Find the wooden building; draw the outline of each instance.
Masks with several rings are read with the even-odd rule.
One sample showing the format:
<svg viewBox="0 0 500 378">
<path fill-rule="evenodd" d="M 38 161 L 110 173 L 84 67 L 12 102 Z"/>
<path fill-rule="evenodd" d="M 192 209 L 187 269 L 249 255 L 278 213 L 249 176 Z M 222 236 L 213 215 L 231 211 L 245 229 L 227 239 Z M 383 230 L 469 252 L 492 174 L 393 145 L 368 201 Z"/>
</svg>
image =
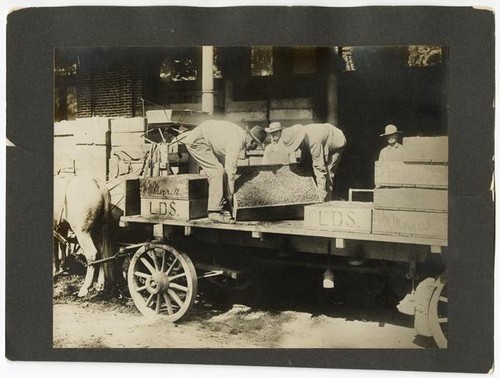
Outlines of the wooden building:
<svg viewBox="0 0 500 378">
<path fill-rule="evenodd" d="M 224 118 L 240 124 L 266 126 L 273 121 L 280 121 L 286 125 L 298 123 L 327 122 L 334 123 L 344 131 L 348 141 L 336 178 L 336 185 L 339 195 L 344 196 L 348 188 L 373 188 L 373 164 L 385 142 L 379 137 L 387 123 L 394 123 L 407 136 L 431 136 L 447 134 L 447 48 L 436 46 L 384 46 L 330 47 L 298 46 L 294 47 L 248 46 L 243 47 L 97 48 L 73 48 L 57 49 L 55 59 L 55 121 L 91 117 L 142 117 L 146 111 L 160 108 L 205 110 L 215 118 Z"/>
</svg>

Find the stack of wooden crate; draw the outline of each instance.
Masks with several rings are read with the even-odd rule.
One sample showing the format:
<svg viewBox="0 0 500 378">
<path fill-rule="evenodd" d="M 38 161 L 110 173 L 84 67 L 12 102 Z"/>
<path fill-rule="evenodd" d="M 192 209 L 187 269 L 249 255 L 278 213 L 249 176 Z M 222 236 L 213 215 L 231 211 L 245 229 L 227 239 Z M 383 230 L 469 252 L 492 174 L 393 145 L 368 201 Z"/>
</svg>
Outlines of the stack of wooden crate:
<svg viewBox="0 0 500 378">
<path fill-rule="evenodd" d="M 109 151 L 110 126 L 110 118 L 97 117 L 70 121 L 65 121 L 55 124 L 54 153 L 54 168 L 56 174 L 70 172 L 90 176 L 104 181 L 107 180 Z"/>
<path fill-rule="evenodd" d="M 375 163 L 375 182 L 373 220 L 372 232 L 378 234 L 399 235 L 447 239 L 448 213 L 448 137 L 406 137 L 404 141 L 403 161 L 379 161 Z"/>
</svg>

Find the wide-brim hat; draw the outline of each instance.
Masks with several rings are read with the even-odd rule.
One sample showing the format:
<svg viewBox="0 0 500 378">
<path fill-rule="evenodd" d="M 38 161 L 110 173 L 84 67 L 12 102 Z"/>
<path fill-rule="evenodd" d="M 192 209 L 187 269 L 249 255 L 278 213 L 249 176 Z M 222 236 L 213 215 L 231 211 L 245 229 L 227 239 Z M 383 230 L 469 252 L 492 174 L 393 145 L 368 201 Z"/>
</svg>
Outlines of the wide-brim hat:
<svg viewBox="0 0 500 378">
<path fill-rule="evenodd" d="M 257 126 L 253 126 L 248 132 L 252 139 L 256 141 L 261 148 L 263 148 L 263 143 L 267 137 L 267 134 L 263 127 Z"/>
<path fill-rule="evenodd" d="M 399 132 L 397 128 L 395 125 L 391 124 L 390 124 L 385 127 L 385 132 L 384 134 L 380 134 L 380 136 L 386 136 L 395 134 L 400 133 L 402 132 L 400 130 Z"/>
<path fill-rule="evenodd" d="M 284 129 L 281 136 L 280 142 L 291 152 L 297 150 L 304 139 L 305 135 L 305 127 L 301 124 L 297 124 Z"/>
<path fill-rule="evenodd" d="M 272 122 L 267 129 L 266 127 L 265 129 L 266 133 L 271 133 L 279 131 L 283 129 L 283 127 L 280 122 Z"/>
</svg>

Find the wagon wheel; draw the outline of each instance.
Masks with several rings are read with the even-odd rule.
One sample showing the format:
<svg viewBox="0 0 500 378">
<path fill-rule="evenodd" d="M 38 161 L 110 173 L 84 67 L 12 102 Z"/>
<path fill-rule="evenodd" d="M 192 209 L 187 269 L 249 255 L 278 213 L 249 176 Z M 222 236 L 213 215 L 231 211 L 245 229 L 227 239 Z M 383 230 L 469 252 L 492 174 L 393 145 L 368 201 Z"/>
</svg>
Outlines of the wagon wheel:
<svg viewBox="0 0 500 378">
<path fill-rule="evenodd" d="M 448 300 L 446 284 L 447 286 L 447 279 L 445 273 L 436 279 L 435 283 L 436 287 L 433 292 L 432 296 L 429 303 L 429 323 L 433 338 L 434 338 L 439 348 L 447 348 L 448 318 Z"/>
<path fill-rule="evenodd" d="M 183 317 L 195 300 L 197 291 L 197 275 L 193 264 L 188 256 L 167 245 L 152 244 L 140 248 L 131 259 L 127 277 L 130 294 L 138 310 L 145 316 L 159 316 L 172 322 L 176 321 Z"/>
</svg>

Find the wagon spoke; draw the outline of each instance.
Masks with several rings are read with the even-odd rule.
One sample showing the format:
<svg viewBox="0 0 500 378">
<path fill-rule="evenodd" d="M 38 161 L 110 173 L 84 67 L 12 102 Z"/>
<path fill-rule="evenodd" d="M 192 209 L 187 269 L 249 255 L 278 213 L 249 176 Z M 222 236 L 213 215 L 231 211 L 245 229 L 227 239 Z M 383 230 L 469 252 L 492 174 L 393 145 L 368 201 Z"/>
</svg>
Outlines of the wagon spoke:
<svg viewBox="0 0 500 378">
<path fill-rule="evenodd" d="M 179 307 L 182 307 L 183 303 L 183 302 L 179 297 L 173 290 L 169 289 L 168 292 L 169 296 L 172 297 Z"/>
<path fill-rule="evenodd" d="M 165 274 L 168 276 L 174 267 L 177 263 L 178 262 L 178 258 L 176 257 L 170 266 Z"/>
<path fill-rule="evenodd" d="M 448 322 L 448 318 L 447 317 L 445 318 L 439 318 L 438 321 L 440 323 L 446 323 Z"/>
<path fill-rule="evenodd" d="M 156 310 L 155 308 L 156 314 L 160 314 L 160 312 L 161 300 L 160 302 L 161 294 L 159 293 L 157 293 L 156 302 Z"/>
<path fill-rule="evenodd" d="M 156 270 L 158 271 L 159 269 L 159 265 L 155 250 L 151 250 L 153 251 L 148 252 L 148 254 L 151 258 L 152 259 Z"/>
<path fill-rule="evenodd" d="M 149 307 L 151 305 L 153 297 L 154 297 L 154 294 L 151 294 L 148 298 L 146 302 L 146 307 Z"/>
<path fill-rule="evenodd" d="M 140 258 L 140 259 L 143 263 L 148 269 L 152 273 L 156 272 L 155 271 L 155 269 L 147 259 L 143 257 Z"/>
<path fill-rule="evenodd" d="M 169 276 L 170 281 L 173 281 L 179 278 L 187 276 L 186 275 L 186 273 L 184 272 L 182 273 L 181 273 L 177 275 L 170 277 Z"/>
<path fill-rule="evenodd" d="M 173 310 L 172 305 L 170 299 L 167 294 L 168 293 L 163 293 L 163 298 L 164 296 L 165 303 L 167 307 L 167 312 L 168 310 L 169 315 L 171 315 L 173 314 Z"/>
<path fill-rule="evenodd" d="M 138 292 L 143 290 L 146 289 L 146 285 L 136 288 L 137 293 Z"/>
<path fill-rule="evenodd" d="M 164 252 L 162 255 L 161 268 L 161 270 L 159 271 L 163 272 L 165 271 L 166 255 Z"/>
<path fill-rule="evenodd" d="M 144 273 L 139 271 L 135 271 L 137 272 L 134 272 L 135 275 L 139 277 L 146 278 L 146 279 L 152 276 L 149 274 Z"/>
<path fill-rule="evenodd" d="M 170 283 L 170 287 L 172 288 L 186 292 L 188 291 L 188 288 L 184 286 L 174 283 Z"/>
<path fill-rule="evenodd" d="M 439 301 L 444 303 L 448 303 L 448 298 L 446 297 L 440 296 L 439 299 Z"/>
</svg>

